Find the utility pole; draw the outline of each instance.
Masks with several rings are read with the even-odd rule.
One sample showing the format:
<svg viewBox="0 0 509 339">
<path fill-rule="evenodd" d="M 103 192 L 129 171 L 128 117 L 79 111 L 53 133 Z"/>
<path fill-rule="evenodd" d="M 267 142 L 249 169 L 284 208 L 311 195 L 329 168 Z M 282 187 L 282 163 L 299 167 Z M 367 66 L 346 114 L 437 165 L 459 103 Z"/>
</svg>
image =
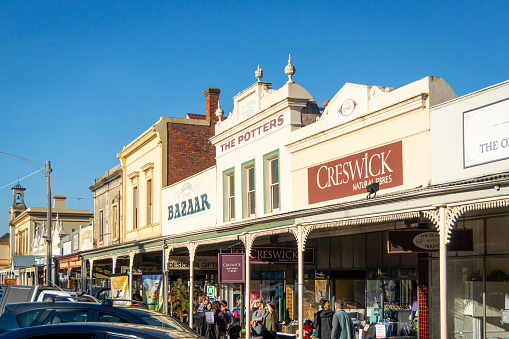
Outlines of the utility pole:
<svg viewBox="0 0 509 339">
<path fill-rule="evenodd" d="M 52 234 L 51 230 L 52 226 L 52 221 L 51 198 L 51 177 L 50 173 L 51 173 L 50 161 L 46 161 L 46 172 L 47 194 L 47 222 L 46 237 L 47 255 L 45 267 L 46 267 L 46 286 L 52 286 L 52 269 L 51 265 L 52 261 Z"/>
<path fill-rule="evenodd" d="M 2 151 L 0 151 L 0 154 L 4 154 L 13 156 L 21 159 L 27 162 L 33 166 L 46 177 L 47 189 L 47 229 L 46 236 L 42 236 L 46 239 L 47 252 L 46 265 L 45 263 L 46 273 L 46 285 L 51 287 L 53 282 L 51 269 L 52 253 L 52 246 L 51 231 L 52 223 L 51 200 L 51 178 L 50 174 L 52 170 L 51 171 L 50 161 L 46 161 L 45 168 L 45 173 L 43 173 L 42 169 L 38 167 L 33 163 L 44 165 L 41 163 L 33 160 L 27 159 L 17 155 Z M 12 223 L 8 225 L 11 226 L 11 232 L 15 231 L 14 230 L 14 226 Z M 12 239 L 12 232 L 11 237 Z"/>
</svg>

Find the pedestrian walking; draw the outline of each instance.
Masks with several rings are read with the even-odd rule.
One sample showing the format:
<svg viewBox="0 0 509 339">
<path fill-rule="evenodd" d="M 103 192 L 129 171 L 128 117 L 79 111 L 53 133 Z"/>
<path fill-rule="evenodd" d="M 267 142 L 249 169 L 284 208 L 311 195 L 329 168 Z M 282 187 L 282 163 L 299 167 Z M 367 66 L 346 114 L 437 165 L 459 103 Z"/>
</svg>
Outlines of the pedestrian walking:
<svg viewBox="0 0 509 339">
<path fill-rule="evenodd" d="M 332 326 L 331 339 L 355 339 L 354 325 L 350 317 L 343 309 L 343 303 L 339 300 L 335 302 L 335 313 L 333 317 Z"/>
<path fill-rule="evenodd" d="M 263 317 L 262 322 L 262 335 L 263 339 L 276 339 L 277 330 L 278 316 L 277 312 L 276 307 L 273 301 L 269 301 L 267 305 L 267 311 Z"/>
<path fill-rule="evenodd" d="M 321 305 L 322 309 L 315 313 L 313 326 L 315 329 L 315 336 L 319 339 L 331 339 L 331 336 L 333 320 L 334 312 L 330 309 L 331 307 L 330 301 L 326 299 L 323 299 Z"/>
<path fill-rule="evenodd" d="M 266 313 L 262 299 L 257 299 L 252 305 L 252 307 L 251 307 L 253 311 L 252 316 L 251 326 L 253 331 L 254 336 L 261 336 L 262 334 L 262 323 L 263 317 Z"/>
</svg>

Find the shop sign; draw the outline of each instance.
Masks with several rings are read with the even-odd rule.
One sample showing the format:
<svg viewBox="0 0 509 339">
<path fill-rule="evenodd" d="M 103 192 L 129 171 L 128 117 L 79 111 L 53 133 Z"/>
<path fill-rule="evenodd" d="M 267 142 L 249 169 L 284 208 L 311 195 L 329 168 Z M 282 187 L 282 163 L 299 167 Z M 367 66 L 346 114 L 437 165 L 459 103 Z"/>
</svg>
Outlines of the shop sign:
<svg viewBox="0 0 509 339">
<path fill-rule="evenodd" d="M 126 275 L 117 274 L 117 275 L 111 277 L 110 284 L 111 282 L 111 295 L 113 299 L 131 299 L 130 293 L 128 293 L 129 289 L 129 277 Z M 118 305 L 126 305 L 128 302 L 119 302 Z"/>
<path fill-rule="evenodd" d="M 250 262 L 252 264 L 286 263 L 298 263 L 298 249 L 291 247 L 254 247 L 251 251 Z M 314 248 L 306 248 L 303 253 L 304 257 L 304 264 L 314 264 L 315 262 Z"/>
<path fill-rule="evenodd" d="M 245 283 L 245 253 L 220 253 L 218 256 L 218 260 L 220 265 L 219 272 L 219 283 Z"/>
<path fill-rule="evenodd" d="M 421 253 L 438 252 L 440 247 L 440 236 L 438 231 L 433 229 L 408 229 L 404 230 L 388 230 L 388 253 Z M 473 251 L 473 234 L 472 229 L 455 229 L 457 230 L 452 230 L 450 243 L 447 246 L 448 251 L 458 252 L 459 251 Z"/>
<path fill-rule="evenodd" d="M 220 155 L 240 146 L 243 146 L 248 143 L 252 141 L 268 134 L 282 127 L 285 123 L 285 114 L 280 114 L 280 115 L 243 132 L 234 138 L 217 146 L 216 149 Z"/>
<path fill-rule="evenodd" d="M 80 248 L 81 251 L 93 249 L 94 248 L 93 241 L 93 225 L 90 225 L 86 227 L 81 227 L 80 232 L 80 237 L 81 241 Z"/>
<path fill-rule="evenodd" d="M 509 158 L 509 136 L 507 133 L 508 123 L 507 112 L 509 112 L 509 98 L 502 101 L 483 107 L 468 111 L 463 113 L 463 131 L 464 165 L 465 168 Z"/>
<path fill-rule="evenodd" d="M 394 143 L 368 150 L 346 157 L 308 168 L 308 200 L 310 204 L 346 197 L 358 194 L 366 194 L 366 186 L 375 182 L 379 183 L 380 190 L 398 186 L 403 184 L 402 140 Z"/>
<path fill-rule="evenodd" d="M 40 267 L 45 266 L 46 261 L 46 257 L 45 256 L 41 256 L 39 257 L 35 257 L 35 265 L 36 267 Z"/>
<path fill-rule="evenodd" d="M 216 170 L 214 168 L 205 171 L 182 182 L 166 188 L 162 191 L 162 222 L 162 235 L 180 234 L 186 232 L 195 231 L 199 229 L 215 223 L 216 193 Z"/>
<path fill-rule="evenodd" d="M 17 278 L 4 278 L 4 284 L 9 285 L 17 285 Z"/>
<path fill-rule="evenodd" d="M 218 270 L 218 258 L 214 256 L 196 256 L 194 260 L 194 268 L 202 270 Z M 168 263 L 168 269 L 177 270 L 189 270 L 190 267 L 189 262 L 190 264 L 189 256 L 170 256 L 170 259 Z"/>
</svg>

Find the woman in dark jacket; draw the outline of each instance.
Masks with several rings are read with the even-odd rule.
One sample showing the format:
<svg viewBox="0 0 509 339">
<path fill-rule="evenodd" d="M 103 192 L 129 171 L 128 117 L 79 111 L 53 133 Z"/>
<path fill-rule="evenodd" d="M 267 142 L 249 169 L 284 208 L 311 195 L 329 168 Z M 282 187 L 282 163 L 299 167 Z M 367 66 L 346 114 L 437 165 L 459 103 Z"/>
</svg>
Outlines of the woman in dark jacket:
<svg viewBox="0 0 509 339">
<path fill-rule="evenodd" d="M 315 313 L 315 317 L 313 325 L 316 330 L 314 335 L 319 339 L 331 339 L 332 323 L 334 312 L 330 308 L 330 304 L 329 300 L 325 299 L 322 302 L 322 310 Z"/>
<path fill-rule="evenodd" d="M 263 339 L 276 339 L 277 329 L 278 317 L 276 307 L 273 301 L 269 301 L 267 305 L 267 312 L 264 316 L 262 320 L 262 335 Z"/>
</svg>

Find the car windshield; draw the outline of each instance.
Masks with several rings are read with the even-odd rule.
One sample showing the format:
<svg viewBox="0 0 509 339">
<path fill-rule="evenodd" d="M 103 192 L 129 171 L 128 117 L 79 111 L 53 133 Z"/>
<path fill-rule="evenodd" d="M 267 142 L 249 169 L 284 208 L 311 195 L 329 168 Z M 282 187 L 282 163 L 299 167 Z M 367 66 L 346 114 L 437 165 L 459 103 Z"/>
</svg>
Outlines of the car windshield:
<svg viewBox="0 0 509 339">
<path fill-rule="evenodd" d="M 191 333 L 194 333 L 194 331 L 186 325 L 173 318 L 169 316 L 163 315 L 156 315 L 150 314 L 152 315 L 145 315 L 140 318 L 147 324 L 153 326 L 163 327 L 170 328 Z"/>
</svg>

